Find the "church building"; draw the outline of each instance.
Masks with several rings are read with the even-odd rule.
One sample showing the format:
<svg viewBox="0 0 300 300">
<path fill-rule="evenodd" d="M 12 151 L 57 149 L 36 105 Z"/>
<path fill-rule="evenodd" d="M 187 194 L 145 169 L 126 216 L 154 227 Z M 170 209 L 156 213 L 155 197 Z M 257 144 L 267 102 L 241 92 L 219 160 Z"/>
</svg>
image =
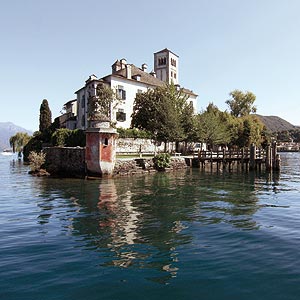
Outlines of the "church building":
<svg viewBox="0 0 300 300">
<path fill-rule="evenodd" d="M 88 126 L 87 115 L 88 117 L 88 99 L 96 95 L 97 84 L 105 84 L 115 91 L 121 101 L 118 105 L 111 110 L 111 120 L 116 123 L 117 127 L 129 128 L 131 123 L 131 115 L 133 111 L 134 101 L 137 93 L 141 93 L 146 91 L 150 88 L 154 88 L 172 82 L 180 88 L 179 81 L 179 57 L 167 48 L 155 53 L 154 54 L 154 69 L 149 73 L 147 64 L 143 64 L 140 68 L 133 64 L 129 64 L 124 58 L 116 61 L 112 66 L 111 74 L 98 79 L 95 75 L 89 76 L 82 88 L 75 92 L 77 96 L 77 128 L 85 130 Z M 193 105 L 196 114 L 197 108 L 197 96 L 193 91 L 183 88 L 183 92 L 189 97 L 187 101 Z"/>
</svg>

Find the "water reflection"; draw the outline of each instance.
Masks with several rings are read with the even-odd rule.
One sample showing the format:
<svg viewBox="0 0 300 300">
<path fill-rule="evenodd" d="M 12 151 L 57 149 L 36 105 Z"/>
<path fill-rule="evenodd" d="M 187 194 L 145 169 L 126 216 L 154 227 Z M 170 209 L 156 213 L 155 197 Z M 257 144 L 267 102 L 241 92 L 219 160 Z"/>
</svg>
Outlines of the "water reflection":
<svg viewBox="0 0 300 300">
<path fill-rule="evenodd" d="M 172 263 L 177 261 L 176 248 L 176 243 L 172 242 L 174 235 L 179 234 L 183 227 L 178 219 L 169 230 L 171 236 L 168 240 L 165 233 L 160 234 L 159 229 L 164 220 L 159 221 L 160 226 L 157 227 L 155 231 L 149 229 L 148 221 L 158 223 L 158 219 L 148 213 L 149 204 L 140 202 L 143 193 L 139 192 L 138 195 L 131 190 L 136 188 L 128 182 L 125 186 L 125 182 L 117 187 L 114 180 L 102 180 L 99 186 L 99 201 L 97 206 L 103 218 L 100 218 L 99 227 L 104 231 L 109 231 L 110 237 L 107 241 L 106 247 L 110 249 L 110 251 L 114 252 L 114 256 L 112 260 L 108 260 L 102 265 L 107 266 L 111 265 L 124 268 L 135 267 L 153 269 L 169 274 L 163 278 L 175 277 L 178 268 L 174 267 Z M 145 178 L 139 180 L 139 186 L 149 186 L 149 182 L 150 178 Z M 154 239 L 153 235 L 157 236 L 158 240 Z M 145 193 L 150 195 L 149 191 Z M 163 252 L 163 258 L 160 257 Z"/>
<path fill-rule="evenodd" d="M 134 244 L 134 242 L 138 237 L 137 231 L 138 225 L 137 227 L 138 218 L 141 217 L 141 214 L 133 204 L 131 197 L 132 197 L 132 192 L 129 190 L 125 191 L 125 193 L 118 195 L 114 180 L 102 180 L 99 186 L 99 201 L 97 206 L 100 211 L 107 211 L 107 217 L 105 221 L 101 221 L 99 224 L 100 227 L 110 227 L 114 245 L 125 244 Z"/>
<path fill-rule="evenodd" d="M 111 261 L 113 265 L 121 267 L 127 267 L 131 265 L 135 259 L 139 256 L 138 252 L 131 250 L 123 251 L 122 248 L 127 245 L 133 245 L 138 239 L 138 219 L 141 214 L 134 206 L 131 198 L 132 194 L 130 190 L 125 191 L 123 194 L 118 195 L 114 180 L 107 180 L 103 179 L 99 186 L 99 201 L 97 205 L 100 212 L 105 213 L 105 217 L 99 221 L 99 227 L 103 229 L 108 229 L 110 233 L 110 237 L 109 242 L 106 246 L 112 251 L 114 251 L 117 258 Z"/>
<path fill-rule="evenodd" d="M 199 170 L 192 170 L 169 174 L 157 174 L 132 178 L 104 179 L 97 181 L 87 181 L 75 179 L 40 179 L 36 181 L 40 195 L 40 200 L 36 202 L 40 210 L 38 221 L 43 226 L 50 222 L 58 222 L 66 231 L 85 243 L 86 249 L 99 253 L 99 265 L 103 267 L 112 266 L 120 268 L 134 268 L 151 270 L 155 273 L 147 279 L 166 284 L 172 278 L 176 277 L 180 271 L 181 261 L 180 250 L 186 245 L 191 244 L 199 233 L 195 231 L 195 224 L 209 226 L 220 224 L 231 226 L 239 230 L 258 230 L 260 225 L 255 218 L 256 213 L 264 204 L 259 201 L 260 193 L 266 192 L 279 193 L 279 177 L 252 173 L 246 174 L 219 174 L 203 173 Z"/>
</svg>

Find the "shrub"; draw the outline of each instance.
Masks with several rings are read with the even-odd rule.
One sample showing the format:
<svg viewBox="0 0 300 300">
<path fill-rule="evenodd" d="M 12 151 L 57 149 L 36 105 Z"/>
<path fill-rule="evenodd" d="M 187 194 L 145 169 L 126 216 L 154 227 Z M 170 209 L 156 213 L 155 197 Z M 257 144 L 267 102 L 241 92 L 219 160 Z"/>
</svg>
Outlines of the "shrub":
<svg viewBox="0 0 300 300">
<path fill-rule="evenodd" d="M 148 139 L 152 138 L 151 133 L 150 133 L 147 131 L 143 130 L 139 130 L 135 128 L 131 129 L 132 128 L 127 129 L 121 128 L 117 128 L 117 132 L 118 132 L 120 138 L 143 138 Z"/>
<path fill-rule="evenodd" d="M 85 145 L 85 132 L 79 129 L 73 130 L 62 128 L 57 130 L 52 134 L 51 141 L 53 146 L 70 147 L 82 146 L 83 148 Z"/>
<path fill-rule="evenodd" d="M 169 153 L 159 153 L 161 154 L 157 154 L 153 159 L 154 163 L 154 167 L 158 170 L 164 170 L 166 168 L 170 167 L 170 165 L 171 157 Z"/>
<path fill-rule="evenodd" d="M 42 150 L 43 140 L 42 141 L 42 136 L 40 133 L 36 132 L 34 135 L 24 147 L 23 150 L 23 159 L 25 163 L 29 162 L 29 156 L 31 151 L 39 152 Z"/>
<path fill-rule="evenodd" d="M 66 146 L 66 141 L 71 133 L 71 130 L 64 128 L 62 128 L 57 130 L 52 134 L 51 139 L 51 141 L 54 146 L 62 146 L 60 147 Z"/>
<path fill-rule="evenodd" d="M 46 154 L 42 152 L 42 151 L 38 153 L 39 152 L 31 151 L 28 157 L 30 163 L 30 167 L 32 172 L 35 172 L 40 170 L 42 165 L 45 163 Z"/>
<path fill-rule="evenodd" d="M 67 138 L 66 145 L 69 147 L 77 147 L 75 146 L 85 147 L 86 143 L 86 136 L 84 131 L 80 129 L 74 129 L 76 130 L 72 130 L 70 135 Z"/>
</svg>

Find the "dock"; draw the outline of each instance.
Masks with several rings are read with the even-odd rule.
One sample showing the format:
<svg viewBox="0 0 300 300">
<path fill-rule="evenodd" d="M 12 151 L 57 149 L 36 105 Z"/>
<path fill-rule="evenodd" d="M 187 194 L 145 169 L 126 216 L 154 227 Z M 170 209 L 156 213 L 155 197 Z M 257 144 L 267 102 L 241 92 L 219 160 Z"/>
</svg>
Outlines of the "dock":
<svg viewBox="0 0 300 300">
<path fill-rule="evenodd" d="M 206 168 L 217 168 L 217 170 L 226 170 L 230 171 L 235 168 L 247 171 L 255 170 L 262 171 L 260 170 L 273 171 L 279 171 L 281 165 L 280 156 L 277 152 L 276 142 L 271 145 L 269 145 L 264 149 L 258 148 L 254 145 L 251 145 L 250 148 L 244 148 L 236 150 L 231 149 L 227 150 L 225 149 L 214 151 L 207 151 L 201 150 L 191 158 L 190 165 L 191 167 Z"/>
</svg>

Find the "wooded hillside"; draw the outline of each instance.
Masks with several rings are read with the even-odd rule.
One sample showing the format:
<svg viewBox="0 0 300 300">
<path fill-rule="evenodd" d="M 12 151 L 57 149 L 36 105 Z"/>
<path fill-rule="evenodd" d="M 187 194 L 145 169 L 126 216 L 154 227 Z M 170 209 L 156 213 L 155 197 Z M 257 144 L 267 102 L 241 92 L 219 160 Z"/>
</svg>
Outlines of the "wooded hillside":
<svg viewBox="0 0 300 300">
<path fill-rule="evenodd" d="M 256 116 L 260 118 L 260 119 L 265 125 L 270 132 L 276 132 L 287 131 L 291 130 L 300 129 L 300 127 L 298 126 L 293 125 L 287 121 L 277 116 L 264 116 L 256 114 Z"/>
</svg>

